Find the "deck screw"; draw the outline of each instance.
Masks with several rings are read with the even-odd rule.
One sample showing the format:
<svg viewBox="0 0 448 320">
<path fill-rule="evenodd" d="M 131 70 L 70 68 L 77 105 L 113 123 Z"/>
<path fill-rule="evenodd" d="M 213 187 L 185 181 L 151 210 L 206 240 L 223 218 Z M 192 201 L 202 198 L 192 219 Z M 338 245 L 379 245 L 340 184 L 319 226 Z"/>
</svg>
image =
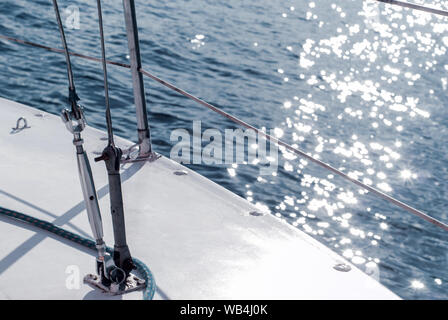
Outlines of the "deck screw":
<svg viewBox="0 0 448 320">
<path fill-rule="evenodd" d="M 344 272 L 348 272 L 352 269 L 351 268 L 348 264 L 343 263 L 339 263 L 335 265 L 334 266 L 333 268 L 338 271 Z"/>
</svg>

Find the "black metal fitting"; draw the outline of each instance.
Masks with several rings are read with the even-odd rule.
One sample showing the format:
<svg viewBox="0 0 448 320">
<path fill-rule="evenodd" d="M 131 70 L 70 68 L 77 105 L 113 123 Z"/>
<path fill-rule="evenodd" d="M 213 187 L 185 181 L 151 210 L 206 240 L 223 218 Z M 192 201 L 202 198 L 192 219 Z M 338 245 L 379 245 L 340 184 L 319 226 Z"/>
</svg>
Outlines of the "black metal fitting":
<svg viewBox="0 0 448 320">
<path fill-rule="evenodd" d="M 135 268 L 129 249 L 126 242 L 126 237 L 123 202 L 121 185 L 120 168 L 120 162 L 122 155 L 122 149 L 110 144 L 103 150 L 101 157 L 94 158 L 96 162 L 100 161 L 104 161 L 107 169 L 109 182 L 109 191 L 115 244 L 114 247 L 113 259 L 116 266 L 124 271 L 127 277 L 131 271 Z"/>
</svg>

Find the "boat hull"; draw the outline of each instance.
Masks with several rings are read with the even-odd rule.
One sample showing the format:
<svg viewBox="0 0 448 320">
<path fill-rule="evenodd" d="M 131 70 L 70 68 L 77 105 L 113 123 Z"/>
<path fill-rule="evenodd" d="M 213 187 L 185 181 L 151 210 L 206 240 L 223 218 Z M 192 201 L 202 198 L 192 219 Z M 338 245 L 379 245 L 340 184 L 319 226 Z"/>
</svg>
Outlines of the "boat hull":
<svg viewBox="0 0 448 320">
<path fill-rule="evenodd" d="M 249 202 L 180 164 L 162 156 L 158 160 L 125 164 L 122 169 L 123 191 L 128 243 L 133 254 L 148 265 L 154 275 L 157 285 L 155 299 L 398 299 L 399 297 L 316 240 L 270 214 L 253 215 L 249 212 L 260 211 Z M 0 206 L 25 213 L 86 237 L 91 233 L 80 187 L 72 138 L 59 117 L 15 102 L 0 98 L 1 117 L 0 122 Z M 78 245 L 21 222 L 0 215 L 0 299 L 141 299 L 141 292 L 135 292 L 122 296 L 107 296 L 82 283 L 83 276 L 95 271 L 94 253 Z M 87 126 L 83 134 L 97 189 L 106 243 L 113 245 L 113 232 L 109 207 L 107 174 L 103 163 L 95 163 L 91 160 L 102 151 L 106 143 L 106 133 Z M 27 118 L 29 128 L 13 133 L 8 129 L 14 126 L 19 117 Z M 116 137 L 117 145 L 125 150 L 132 145 L 131 141 Z M 351 267 L 349 272 L 338 271 L 333 267 L 342 263 Z"/>
</svg>

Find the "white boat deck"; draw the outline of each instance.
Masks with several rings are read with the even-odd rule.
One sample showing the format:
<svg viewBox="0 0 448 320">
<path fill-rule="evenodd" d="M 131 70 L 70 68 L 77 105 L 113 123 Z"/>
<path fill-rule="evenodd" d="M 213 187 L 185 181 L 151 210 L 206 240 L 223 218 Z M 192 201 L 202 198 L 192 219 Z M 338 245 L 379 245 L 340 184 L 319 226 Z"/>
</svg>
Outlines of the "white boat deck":
<svg viewBox="0 0 448 320">
<path fill-rule="evenodd" d="M 271 215 L 253 216 L 248 213 L 257 210 L 252 204 L 200 175 L 162 156 L 156 161 L 127 164 L 123 166 L 122 173 L 128 244 L 133 255 L 147 264 L 153 273 L 157 284 L 156 299 L 398 299 L 396 295 L 315 240 Z M 72 137 L 58 117 L 5 99 L 0 98 L 0 206 L 27 214 L 56 224 L 73 232 L 90 237 L 90 230 L 81 192 Z M 82 276 L 95 271 L 93 253 L 34 227 L 0 216 L 0 299 L 141 299 L 141 292 L 112 297 L 99 293 L 82 283 Z M 107 175 L 103 161 L 95 164 L 93 157 L 104 148 L 106 133 L 89 127 L 82 133 L 90 159 L 101 208 L 107 245 L 114 245 L 109 205 Z M 30 128 L 15 134 L 10 133 L 19 117 L 26 117 Z M 348 272 L 336 271 L 333 266 L 341 262 L 351 265 L 352 269 Z M 130 141 L 118 138 L 117 144 L 124 149 L 132 145 Z M 79 269 L 79 275 L 67 272 L 69 265 Z M 174 175 L 176 170 L 186 170 L 188 175 Z"/>
</svg>

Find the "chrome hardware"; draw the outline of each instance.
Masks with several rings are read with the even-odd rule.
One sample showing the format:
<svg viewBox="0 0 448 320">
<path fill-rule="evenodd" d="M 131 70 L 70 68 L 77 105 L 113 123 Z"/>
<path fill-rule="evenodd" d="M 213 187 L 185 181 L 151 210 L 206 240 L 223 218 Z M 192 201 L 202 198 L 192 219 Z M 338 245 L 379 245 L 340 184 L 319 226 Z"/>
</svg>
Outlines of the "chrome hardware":
<svg viewBox="0 0 448 320">
<path fill-rule="evenodd" d="M 67 129 L 73 134 L 78 134 L 82 132 L 86 125 L 86 122 L 84 114 L 83 109 L 81 106 L 77 106 L 79 107 L 78 111 L 80 116 L 79 118 L 76 118 L 72 111 L 68 110 L 69 109 L 64 108 L 61 113 L 61 118 L 63 121 Z"/>
</svg>

